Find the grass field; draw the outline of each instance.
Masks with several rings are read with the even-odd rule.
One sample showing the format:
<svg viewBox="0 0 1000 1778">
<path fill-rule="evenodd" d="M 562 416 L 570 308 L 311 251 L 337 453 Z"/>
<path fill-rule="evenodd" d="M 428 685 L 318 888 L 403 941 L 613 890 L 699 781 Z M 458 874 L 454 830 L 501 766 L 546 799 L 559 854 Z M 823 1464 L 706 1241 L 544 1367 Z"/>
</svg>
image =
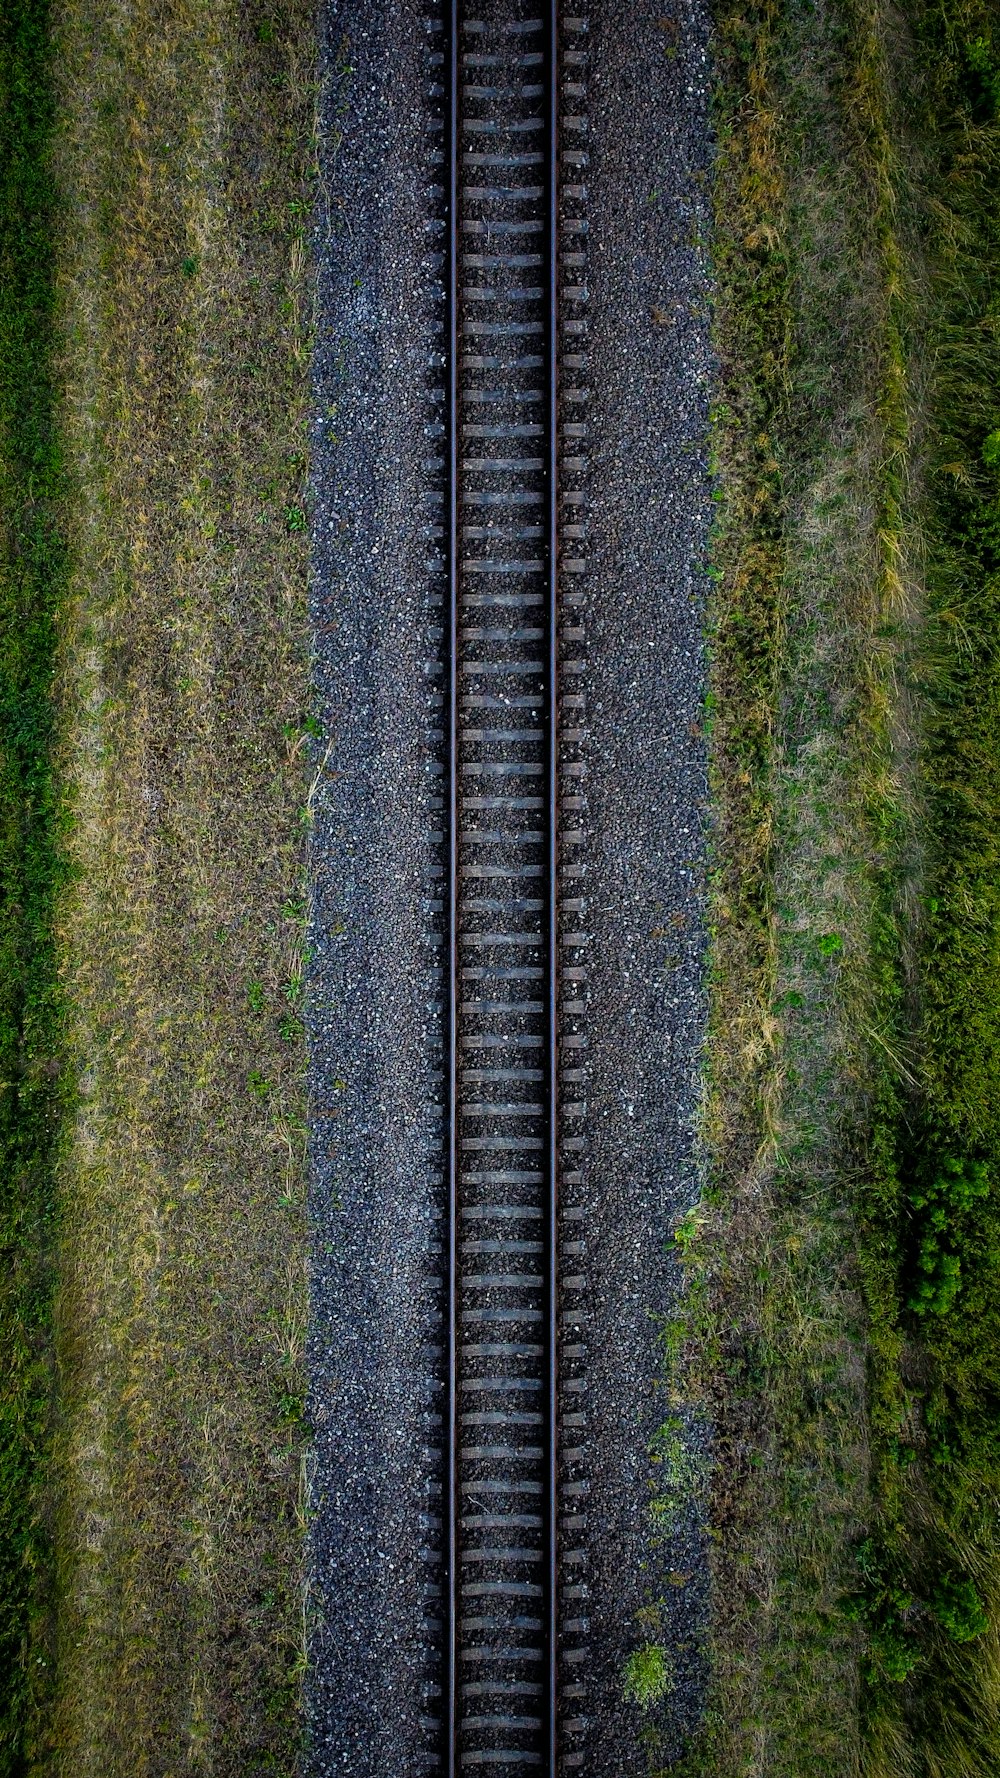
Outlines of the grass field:
<svg viewBox="0 0 1000 1778">
<path fill-rule="evenodd" d="M 713 913 L 713 1060 L 704 1128 L 714 1167 L 697 1237 L 683 1239 L 690 1280 L 686 1316 L 669 1338 L 676 1383 L 712 1406 L 719 1426 L 712 1709 L 691 1773 L 983 1778 L 998 1767 L 1000 1588 L 998 1584 L 998 1021 L 1000 1006 L 997 845 L 1000 748 L 995 667 L 1000 529 L 1000 372 L 992 281 L 997 249 L 1000 38 L 989 7 L 955 0 L 904 9 L 844 0 L 830 7 L 719 2 L 718 19 L 717 326 L 723 381 L 716 430 L 720 490 L 711 706 L 717 841 Z"/>
<path fill-rule="evenodd" d="M 5 1377 L 0 1426 L 2 1771 L 246 1774 L 295 1770 L 303 1651 L 302 1346 L 305 1322 L 303 948 L 308 783 L 304 754 L 308 718 L 306 436 L 311 297 L 305 238 L 313 158 L 312 15 L 307 5 L 230 5 L 221 0 L 139 0 L 110 10 L 85 0 L 16 0 L 1 26 L 0 473 L 2 480 L 2 998 L 5 1275 L 0 1310 L 15 1366 Z"/>
</svg>

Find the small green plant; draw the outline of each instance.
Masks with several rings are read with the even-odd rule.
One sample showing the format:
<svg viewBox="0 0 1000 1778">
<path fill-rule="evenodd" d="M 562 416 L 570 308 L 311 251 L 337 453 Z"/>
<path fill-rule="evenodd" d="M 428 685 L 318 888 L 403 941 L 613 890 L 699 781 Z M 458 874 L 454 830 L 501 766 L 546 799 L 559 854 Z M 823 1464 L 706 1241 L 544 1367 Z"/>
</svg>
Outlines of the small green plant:
<svg viewBox="0 0 1000 1778">
<path fill-rule="evenodd" d="M 649 1710 L 668 1696 L 673 1687 L 673 1676 L 666 1649 L 658 1643 L 647 1643 L 633 1652 L 626 1661 L 624 1673 L 624 1695 L 644 1710 Z"/>
<path fill-rule="evenodd" d="M 249 985 L 247 991 L 247 1001 L 252 1012 L 259 1013 L 263 1012 L 265 1008 L 265 993 L 262 983 L 253 980 Z"/>
<path fill-rule="evenodd" d="M 994 115 L 1000 110 L 1000 67 L 995 56 L 990 36 L 979 35 L 965 44 L 965 54 L 969 68 L 979 79 L 983 92 L 987 96 Z"/>
<path fill-rule="evenodd" d="M 920 1654 L 916 1643 L 899 1622 L 891 1619 L 869 1626 L 869 1646 L 871 1667 L 874 1671 L 895 1684 L 903 1685 L 919 1664 Z"/>
<path fill-rule="evenodd" d="M 692 1443 L 691 1430 L 678 1415 L 667 1418 L 650 1442 L 649 1453 L 654 1468 L 653 1493 L 650 1504 L 650 1513 L 655 1527 L 664 1532 L 672 1530 L 692 1506 L 700 1510 L 705 1506 L 710 1469 L 710 1459 Z"/>
<path fill-rule="evenodd" d="M 279 1392 L 277 1405 L 279 1417 L 283 1424 L 292 1425 L 299 1423 L 304 1415 L 304 1394 L 300 1391 L 286 1390 Z"/>
<path fill-rule="evenodd" d="M 686 1211 L 674 1230 L 673 1235 L 674 1242 L 683 1261 L 689 1260 L 697 1243 L 701 1224 L 698 1206 L 692 1206 Z"/>
</svg>

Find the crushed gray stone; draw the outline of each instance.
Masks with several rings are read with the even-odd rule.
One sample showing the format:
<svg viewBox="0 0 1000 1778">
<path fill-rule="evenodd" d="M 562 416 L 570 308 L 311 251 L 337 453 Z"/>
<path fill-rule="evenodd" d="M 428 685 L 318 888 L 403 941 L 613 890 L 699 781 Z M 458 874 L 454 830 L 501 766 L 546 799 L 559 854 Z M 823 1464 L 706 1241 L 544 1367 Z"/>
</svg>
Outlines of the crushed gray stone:
<svg viewBox="0 0 1000 1778">
<path fill-rule="evenodd" d="M 309 968 L 313 1286 L 309 1352 L 313 1446 L 308 1770 L 317 1777 L 398 1778 L 416 1773 L 427 1668 L 419 1634 L 429 1415 L 435 1412 L 433 1344 L 428 1338 L 437 1200 L 427 1117 L 439 1067 L 424 905 L 433 851 L 425 661 L 433 650 L 420 525 L 426 403 L 421 77 L 424 9 L 408 0 L 330 0 L 321 8 L 322 176 L 316 235 L 319 323 L 314 372 L 314 639 L 320 738 L 314 808 L 312 955 Z M 589 86 L 590 560 L 585 626 L 590 1070 L 584 1191 L 589 1268 L 590 1643 L 588 1772 L 596 1778 L 641 1778 L 655 1731 L 663 1764 L 679 1753 L 703 1703 L 707 1565 L 695 1477 L 711 1430 L 682 1416 L 678 1512 L 656 1526 L 649 1504 L 664 1475 L 649 1446 L 673 1411 L 664 1394 L 659 1332 L 680 1288 L 671 1232 L 698 1190 L 694 1129 L 705 1018 L 704 829 L 705 554 L 712 507 L 706 436 L 714 373 L 708 323 L 709 17 L 705 0 L 675 5 L 676 34 L 665 27 L 662 7 L 624 0 L 591 9 Z M 624 1662 L 647 1639 L 669 1650 L 674 1689 L 647 1719 L 624 1699 Z"/>
</svg>

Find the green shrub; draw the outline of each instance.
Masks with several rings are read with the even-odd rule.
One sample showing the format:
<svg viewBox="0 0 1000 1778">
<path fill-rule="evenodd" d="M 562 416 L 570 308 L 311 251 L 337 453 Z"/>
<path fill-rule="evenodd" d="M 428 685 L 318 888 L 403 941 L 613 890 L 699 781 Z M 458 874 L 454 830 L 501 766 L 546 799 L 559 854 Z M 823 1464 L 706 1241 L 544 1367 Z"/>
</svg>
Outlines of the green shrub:
<svg viewBox="0 0 1000 1778">
<path fill-rule="evenodd" d="M 971 1641 L 985 1633 L 990 1628 L 990 1621 L 972 1580 L 948 1574 L 939 1581 L 931 1600 L 931 1610 L 934 1617 L 951 1639 L 957 1642 Z"/>
<path fill-rule="evenodd" d="M 868 1538 L 857 1553 L 861 1582 L 859 1589 L 841 1602 L 842 1613 L 851 1621 L 864 1625 L 868 1639 L 868 1665 L 871 1678 L 885 1678 L 895 1683 L 904 1683 L 919 1663 L 920 1651 L 910 1616 L 915 1602 L 912 1594 L 896 1573 L 897 1563 L 884 1544 L 875 1538 Z"/>
<path fill-rule="evenodd" d="M 910 1189 L 909 1201 L 915 1213 L 918 1241 L 916 1260 L 917 1284 L 909 1300 L 909 1307 L 920 1316 L 928 1314 L 944 1315 L 952 1311 L 961 1283 L 961 1248 L 968 1218 L 977 1201 L 989 1196 L 990 1184 L 987 1169 L 981 1162 L 949 1156 L 940 1162 L 930 1183 Z"/>
<path fill-rule="evenodd" d="M 884 1622 L 873 1624 L 869 1629 L 869 1647 L 871 1664 L 879 1675 L 896 1684 L 902 1684 L 907 1681 L 919 1664 L 920 1656 L 918 1645 L 899 1621 L 888 1619 Z"/>
<path fill-rule="evenodd" d="M 964 45 L 964 52 L 968 70 L 980 80 L 983 96 L 987 103 L 987 115 L 995 117 L 1000 108 L 1000 70 L 993 47 L 992 32 L 969 39 Z"/>
</svg>

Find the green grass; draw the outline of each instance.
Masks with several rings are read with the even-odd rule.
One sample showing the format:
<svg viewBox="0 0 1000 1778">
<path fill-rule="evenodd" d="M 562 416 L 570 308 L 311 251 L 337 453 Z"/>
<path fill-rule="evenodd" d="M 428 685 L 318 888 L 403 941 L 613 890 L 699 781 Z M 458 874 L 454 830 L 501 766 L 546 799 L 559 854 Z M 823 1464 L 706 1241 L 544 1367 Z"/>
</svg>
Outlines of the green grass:
<svg viewBox="0 0 1000 1778">
<path fill-rule="evenodd" d="M 52 125 L 47 0 L 9 0 L 0 19 L 0 1248 L 0 1349 L 4 1355 L 0 1393 L 0 1773 L 22 1771 L 32 1712 L 48 1685 L 45 1621 L 50 1564 L 44 1494 L 50 1423 L 54 1150 L 59 1126 L 60 1015 L 54 963 L 53 908 L 57 883 L 56 806 L 50 762 L 52 719 L 51 687 L 58 611 L 66 577 L 66 557 L 59 524 L 60 460 L 53 415 L 53 287 L 51 233 L 53 191 L 47 157 Z"/>
<path fill-rule="evenodd" d="M 706 1728 L 687 1765 L 696 1774 L 864 1774 L 877 1778 L 976 1778 L 1000 1766 L 1000 580 L 1000 29 L 980 0 L 929 0 L 899 13 L 878 0 L 840 0 L 821 9 L 788 0 L 718 0 L 717 326 L 722 382 L 715 441 L 721 481 L 710 709 L 717 844 L 712 913 L 712 1031 L 705 1129 L 713 1184 L 681 1253 L 691 1281 L 685 1313 L 668 1337 L 674 1387 L 711 1409 L 716 1427 L 713 1682 Z"/>
<path fill-rule="evenodd" d="M 0 1774 L 295 1771 L 299 1760 L 303 1645 L 304 1040 L 301 1020 L 308 673 L 305 639 L 308 362 L 311 298 L 305 230 L 313 152 L 312 22 L 309 6 L 231 6 L 224 0 L 142 0 L 122 14 L 78 0 L 12 0 L 0 17 L 0 1352 Z"/>
<path fill-rule="evenodd" d="M 630 1655 L 625 1667 L 625 1694 L 644 1711 L 668 1697 L 672 1687 L 672 1678 L 667 1651 L 660 1644 L 646 1643 Z"/>
<path fill-rule="evenodd" d="M 688 1762 L 695 1773 L 855 1771 L 859 1754 L 859 1632 L 839 1604 L 852 1581 L 871 1505 L 864 1267 L 859 1264 L 858 1205 L 868 1203 L 878 1161 L 869 1140 L 877 1105 L 897 1103 L 885 1047 L 894 1048 L 898 943 L 894 908 L 899 851 L 888 698 L 897 651 L 885 621 L 896 592 L 891 437 L 895 365 L 878 148 L 867 113 L 873 70 L 853 9 L 770 4 L 717 7 L 716 330 L 723 378 L 715 438 L 721 489 L 712 638 L 712 772 L 717 818 L 712 913 L 712 1023 L 705 1135 L 713 1166 L 700 1237 L 685 1256 L 692 1280 L 688 1325 L 674 1333 L 674 1378 L 712 1411 L 720 1456 L 713 1497 L 713 1684 L 705 1733 Z M 890 1373 L 899 1342 L 890 1312 L 881 1334 Z"/>
<path fill-rule="evenodd" d="M 923 760 L 929 865 L 920 934 L 919 1024 L 921 1075 L 909 1161 L 913 1228 L 908 1257 L 916 1301 L 926 1275 L 949 1265 L 954 1286 L 924 1306 L 920 1335 L 936 1360 L 932 1404 L 939 1442 L 949 1438 L 956 1463 L 970 1460 L 1000 1474 L 1000 932 L 1000 488 L 996 431 L 1000 423 L 1000 302 L 994 289 L 1000 239 L 1000 30 L 987 7 L 954 1 L 947 6 L 915 9 L 915 50 L 922 79 L 910 102 L 908 122 L 924 148 L 914 185 L 926 262 L 927 317 L 921 329 L 921 348 L 934 362 L 925 395 L 924 492 L 920 510 L 928 549 L 928 623 L 922 667 L 929 712 Z M 922 1257 L 927 1241 L 937 1244 L 933 1267 Z"/>
<path fill-rule="evenodd" d="M 314 164 L 315 46 L 311 0 L 139 0 L 110 11 L 100 0 L 59 0 L 54 4 L 60 423 L 65 452 L 72 570 L 59 641 L 57 770 L 72 820 L 65 842 L 73 873 L 60 899 L 57 930 L 69 1062 L 81 1091 L 60 1157 L 59 1291 L 55 1330 L 61 1393 L 55 1447 L 59 1670 L 45 1770 L 71 1778 L 124 1778 L 170 1771 L 224 1778 L 299 1770 L 305 1623 L 302 1564 L 306 1501 L 303 1346 L 307 1305 L 303 987 L 310 718 L 306 530 L 311 289 L 307 229 Z"/>
<path fill-rule="evenodd" d="M 904 1201 L 896 1235 L 899 1310 L 908 1333 L 903 1369 L 907 1403 L 900 1522 L 886 1526 L 883 1565 L 912 1602 L 883 1622 L 910 1674 L 893 1701 L 876 1671 L 869 1700 L 873 1770 L 938 1775 L 985 1773 L 1000 1764 L 1000 1169 L 1000 492 L 993 435 L 1000 421 L 1000 314 L 994 288 L 1000 237 L 1000 38 L 994 9 L 975 0 L 940 0 L 908 9 L 908 31 L 887 15 L 883 26 L 906 68 L 890 113 L 899 148 L 895 182 L 907 273 L 908 369 L 910 379 L 909 508 L 922 559 L 923 621 L 912 652 L 911 675 L 922 717 L 916 793 L 925 866 L 910 933 L 912 961 L 909 1008 L 914 1061 L 894 1135 Z"/>
</svg>

